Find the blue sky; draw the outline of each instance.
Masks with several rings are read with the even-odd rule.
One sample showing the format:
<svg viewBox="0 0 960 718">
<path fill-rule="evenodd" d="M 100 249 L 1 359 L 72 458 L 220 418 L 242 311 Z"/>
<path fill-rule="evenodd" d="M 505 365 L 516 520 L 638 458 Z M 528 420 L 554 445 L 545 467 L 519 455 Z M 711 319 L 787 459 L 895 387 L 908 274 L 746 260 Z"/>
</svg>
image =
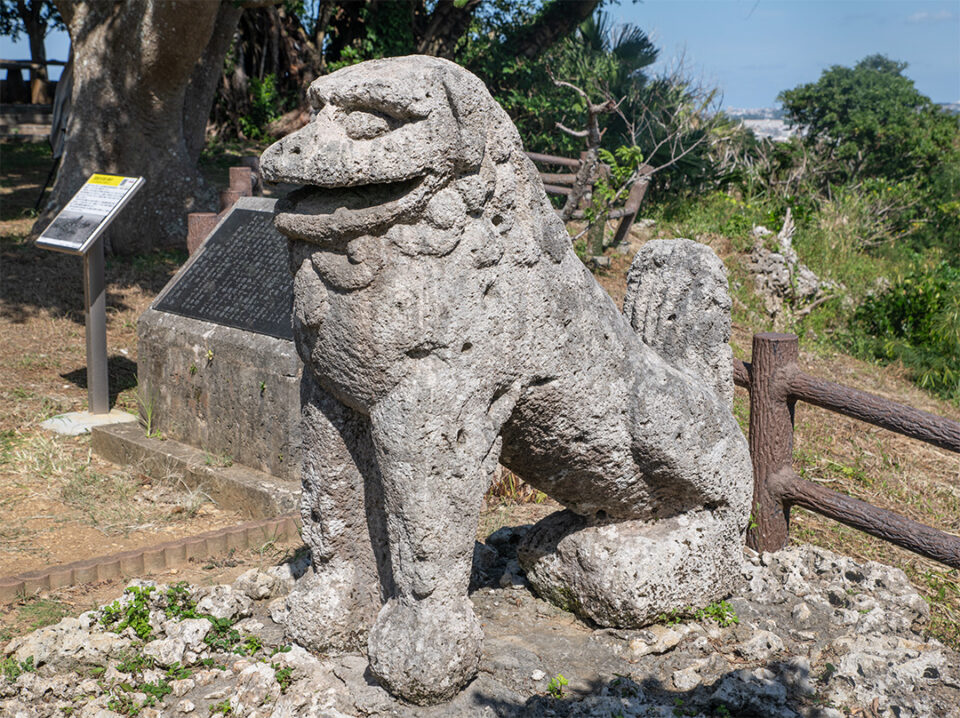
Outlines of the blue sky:
<svg viewBox="0 0 960 718">
<path fill-rule="evenodd" d="M 645 0 L 639 3 L 623 0 L 607 9 L 616 21 L 634 23 L 645 29 L 662 52 L 656 67 L 663 68 L 682 56 L 687 72 L 724 91 L 724 107 L 774 107 L 777 94 L 798 84 L 815 81 L 823 70 L 835 64 L 851 66 L 863 57 L 878 52 L 910 64 L 904 74 L 914 80 L 917 88 L 937 102 L 960 102 L 960 0 L 923 1 L 863 0 Z"/>
<path fill-rule="evenodd" d="M 802 83 L 815 81 L 823 70 L 834 64 L 852 65 L 864 56 L 879 52 L 910 64 L 905 72 L 922 92 L 938 102 L 960 102 L 960 0 L 643 0 L 623 0 L 607 9 L 617 22 L 631 22 L 645 28 L 662 52 L 656 67 L 665 68 L 682 56 L 687 72 L 722 90 L 726 107 L 772 107 L 779 92 Z M 0 38 L 0 58 L 25 60 L 29 54 L 23 39 L 15 48 L 8 38 Z M 63 34 L 48 38 L 48 58 L 66 59 L 67 41 Z"/>
</svg>

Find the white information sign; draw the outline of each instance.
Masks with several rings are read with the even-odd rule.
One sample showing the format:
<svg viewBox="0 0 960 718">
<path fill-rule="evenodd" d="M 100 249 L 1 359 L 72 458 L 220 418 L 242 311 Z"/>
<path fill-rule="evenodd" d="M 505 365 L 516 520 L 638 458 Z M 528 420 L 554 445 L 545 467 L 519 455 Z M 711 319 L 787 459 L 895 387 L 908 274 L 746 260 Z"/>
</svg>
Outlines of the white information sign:
<svg viewBox="0 0 960 718">
<path fill-rule="evenodd" d="M 38 247 L 80 255 L 85 254 L 119 211 L 144 184 L 144 179 L 94 173 L 43 232 L 36 242 Z"/>
</svg>

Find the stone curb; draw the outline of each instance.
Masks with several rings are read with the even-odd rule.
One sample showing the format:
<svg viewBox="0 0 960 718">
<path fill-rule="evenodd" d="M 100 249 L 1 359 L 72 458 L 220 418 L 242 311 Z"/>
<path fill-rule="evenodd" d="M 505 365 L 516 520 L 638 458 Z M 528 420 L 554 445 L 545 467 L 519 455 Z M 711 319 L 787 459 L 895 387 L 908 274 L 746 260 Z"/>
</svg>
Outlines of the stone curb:
<svg viewBox="0 0 960 718">
<path fill-rule="evenodd" d="M 98 456 L 119 465 L 134 466 L 140 471 L 157 479 L 173 474 L 179 477 L 188 489 L 200 489 L 218 504 L 238 511 L 252 519 L 265 519 L 298 511 L 301 486 L 299 480 L 281 479 L 237 463 L 221 467 L 209 465 L 210 455 L 198 448 L 170 439 L 162 440 L 145 436 L 142 428 L 135 422 L 94 427 L 91 431 L 91 447 Z"/>
<path fill-rule="evenodd" d="M 141 548 L 0 578 L 0 604 L 11 603 L 25 596 L 31 596 L 40 591 L 62 588 L 80 584 L 125 577 L 141 576 L 145 573 L 184 566 L 191 558 L 203 558 L 225 554 L 232 549 L 237 550 L 257 546 L 269 540 L 292 540 L 300 537 L 295 514 L 286 514 L 275 518 L 249 522 Z"/>
</svg>

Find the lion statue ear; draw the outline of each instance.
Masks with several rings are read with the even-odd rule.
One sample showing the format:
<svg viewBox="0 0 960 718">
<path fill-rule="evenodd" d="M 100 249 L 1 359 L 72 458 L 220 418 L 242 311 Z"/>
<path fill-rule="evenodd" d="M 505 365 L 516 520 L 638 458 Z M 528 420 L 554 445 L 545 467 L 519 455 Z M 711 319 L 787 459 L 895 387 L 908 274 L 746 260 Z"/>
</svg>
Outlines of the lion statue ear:
<svg viewBox="0 0 960 718">
<path fill-rule="evenodd" d="M 462 171 L 477 170 L 486 154 L 496 163 L 505 162 L 515 150 L 522 151 L 522 143 L 512 122 L 497 102 L 492 97 L 486 87 L 480 79 L 457 68 L 458 72 L 448 72 L 444 74 L 443 85 L 459 131 L 459 147 L 457 166 Z"/>
<path fill-rule="evenodd" d="M 490 97 L 482 83 L 476 78 L 465 73 L 453 73 L 447 72 L 443 79 L 444 88 L 459 131 L 457 166 L 461 171 L 472 171 L 479 168 L 485 153 L 487 134 L 487 123 L 493 119 L 490 115 Z"/>
</svg>

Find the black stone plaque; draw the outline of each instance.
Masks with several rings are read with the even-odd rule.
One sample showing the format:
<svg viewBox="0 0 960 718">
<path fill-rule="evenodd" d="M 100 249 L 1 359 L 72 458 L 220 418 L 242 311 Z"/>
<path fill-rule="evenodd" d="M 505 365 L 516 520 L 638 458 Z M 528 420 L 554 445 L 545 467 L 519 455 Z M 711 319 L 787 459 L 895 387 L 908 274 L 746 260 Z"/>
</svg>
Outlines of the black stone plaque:
<svg viewBox="0 0 960 718">
<path fill-rule="evenodd" d="M 289 268 L 287 241 L 274 227 L 272 209 L 254 209 L 235 206 L 224 220 L 167 288 L 153 308 L 157 310 L 293 341 L 292 318 L 293 283 Z M 273 205 L 269 201 L 257 200 L 262 205 Z"/>
</svg>

